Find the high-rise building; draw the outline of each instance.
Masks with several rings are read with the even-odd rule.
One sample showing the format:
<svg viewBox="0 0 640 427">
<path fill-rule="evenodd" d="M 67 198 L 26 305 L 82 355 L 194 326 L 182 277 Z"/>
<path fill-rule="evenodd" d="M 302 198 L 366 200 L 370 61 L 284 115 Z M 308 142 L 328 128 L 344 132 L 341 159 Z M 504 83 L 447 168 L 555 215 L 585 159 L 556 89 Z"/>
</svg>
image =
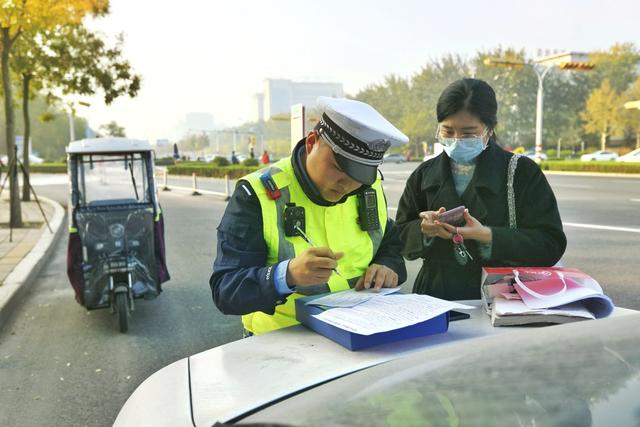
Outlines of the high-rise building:
<svg viewBox="0 0 640 427">
<path fill-rule="evenodd" d="M 303 104 L 307 106 L 314 106 L 317 96 L 344 97 L 343 83 L 318 82 L 296 82 L 286 79 L 266 79 L 264 82 L 264 92 L 254 97 L 256 103 L 257 121 L 268 120 L 274 116 L 281 114 L 288 114 L 292 105 L 297 104 Z"/>
</svg>

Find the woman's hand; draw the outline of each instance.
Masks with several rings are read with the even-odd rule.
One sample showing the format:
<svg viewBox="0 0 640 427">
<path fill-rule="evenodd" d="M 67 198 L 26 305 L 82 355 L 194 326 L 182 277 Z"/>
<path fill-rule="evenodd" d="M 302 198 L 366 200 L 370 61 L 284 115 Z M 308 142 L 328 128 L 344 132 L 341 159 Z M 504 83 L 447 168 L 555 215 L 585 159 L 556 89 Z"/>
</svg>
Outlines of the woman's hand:
<svg viewBox="0 0 640 427">
<path fill-rule="evenodd" d="M 418 215 L 422 220 L 420 225 L 422 233 L 429 237 L 439 237 L 445 239 L 450 239 L 452 236 L 452 232 L 445 228 L 445 224 L 439 222 L 439 215 L 447 210 L 443 206 L 437 211 L 428 211 L 422 212 Z"/>
<path fill-rule="evenodd" d="M 446 230 L 450 237 L 457 233 L 459 233 L 464 239 L 475 240 L 482 242 L 490 242 L 492 238 L 491 228 L 482 225 L 477 219 L 470 215 L 468 209 L 465 209 L 464 214 L 465 226 L 460 227 L 456 227 L 449 224 L 436 221 L 434 221 Z"/>
</svg>

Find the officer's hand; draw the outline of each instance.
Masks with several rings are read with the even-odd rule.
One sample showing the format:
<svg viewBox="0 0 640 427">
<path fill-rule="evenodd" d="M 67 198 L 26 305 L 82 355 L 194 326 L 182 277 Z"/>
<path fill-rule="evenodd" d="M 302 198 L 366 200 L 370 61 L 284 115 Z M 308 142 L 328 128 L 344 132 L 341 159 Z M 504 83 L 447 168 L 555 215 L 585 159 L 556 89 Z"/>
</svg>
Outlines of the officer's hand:
<svg viewBox="0 0 640 427">
<path fill-rule="evenodd" d="M 439 215 L 447 210 L 443 206 L 437 211 L 428 211 L 422 212 L 418 215 L 421 219 L 421 229 L 422 233 L 429 237 L 439 237 L 445 239 L 450 239 L 452 235 L 443 225 L 444 223 L 439 222 Z"/>
<path fill-rule="evenodd" d="M 355 286 L 355 290 L 359 290 L 373 288 L 375 292 L 378 292 L 383 286 L 389 288 L 398 286 L 398 274 L 387 266 L 376 264 L 371 264 L 364 275 L 359 279 Z"/>
<path fill-rule="evenodd" d="M 337 266 L 337 261 L 345 254 L 342 252 L 333 252 L 328 248 L 319 247 L 317 248 L 311 248 L 305 251 L 299 256 L 294 258 L 289 262 L 287 272 L 287 283 L 291 285 L 301 286 L 327 283 L 333 271 L 331 270 Z"/>
</svg>

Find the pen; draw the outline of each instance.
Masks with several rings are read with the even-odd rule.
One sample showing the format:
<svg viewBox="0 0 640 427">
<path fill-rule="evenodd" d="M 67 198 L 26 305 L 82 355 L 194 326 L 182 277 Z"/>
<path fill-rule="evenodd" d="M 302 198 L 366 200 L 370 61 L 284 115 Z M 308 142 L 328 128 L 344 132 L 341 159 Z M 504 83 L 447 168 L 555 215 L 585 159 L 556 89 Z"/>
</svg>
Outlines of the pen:
<svg viewBox="0 0 640 427">
<path fill-rule="evenodd" d="M 302 238 L 310 245 L 315 248 L 318 247 L 311 240 L 298 225 L 295 225 L 295 229 L 299 232 Z M 338 271 L 336 268 L 331 269 L 338 275 L 338 276 L 343 277 Z"/>
</svg>

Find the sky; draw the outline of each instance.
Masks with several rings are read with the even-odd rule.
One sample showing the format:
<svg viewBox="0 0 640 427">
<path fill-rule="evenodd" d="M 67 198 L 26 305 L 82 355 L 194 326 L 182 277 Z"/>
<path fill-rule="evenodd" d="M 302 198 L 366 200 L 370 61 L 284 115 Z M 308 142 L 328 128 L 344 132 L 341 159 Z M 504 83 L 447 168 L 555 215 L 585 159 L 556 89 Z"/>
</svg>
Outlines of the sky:
<svg viewBox="0 0 640 427">
<path fill-rule="evenodd" d="M 267 0 L 190 0 L 172 1 L 150 0 L 111 0 L 110 15 L 87 22 L 87 26 L 113 39 L 117 33 L 124 33 L 124 53 L 136 72 L 142 75 L 142 88 L 136 98 L 121 97 L 106 107 L 101 96 L 68 99 L 89 102 L 89 107 L 78 107 L 78 115 L 87 118 L 94 129 L 112 120 L 125 127 L 128 136 L 143 139 L 175 138 L 178 125 L 189 112 L 207 112 L 213 114 L 216 127 L 237 125 L 252 119 L 254 94 L 261 91 L 265 78 L 284 78 L 303 81 L 343 82 L 346 94 L 354 94 L 367 85 L 381 82 L 386 75 L 393 74 L 408 77 L 418 72 L 423 65 L 448 53 L 471 57 L 478 51 L 499 47 L 524 48 L 533 57 L 539 49 L 586 52 L 605 49 L 618 42 L 633 42 L 640 47 L 640 0 L 537 0 L 533 1 L 463 0 L 446 1 L 390 0 L 325 0 L 321 1 Z"/>
</svg>

